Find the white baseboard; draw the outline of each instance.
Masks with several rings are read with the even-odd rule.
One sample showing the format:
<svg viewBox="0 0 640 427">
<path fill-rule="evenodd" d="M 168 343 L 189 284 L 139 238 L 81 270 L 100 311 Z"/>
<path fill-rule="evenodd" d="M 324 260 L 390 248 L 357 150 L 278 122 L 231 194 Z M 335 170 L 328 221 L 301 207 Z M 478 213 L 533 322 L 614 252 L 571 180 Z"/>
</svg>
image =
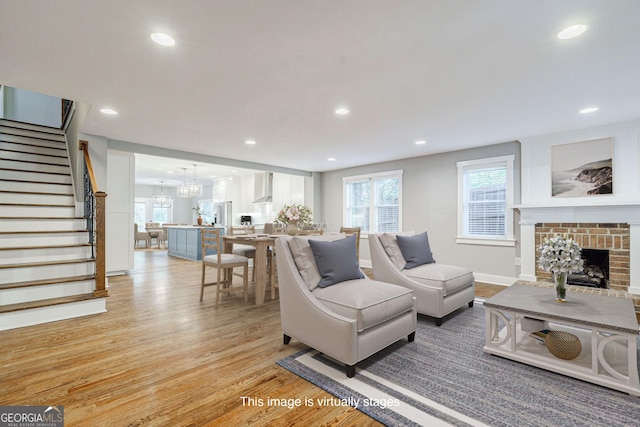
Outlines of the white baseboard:
<svg viewBox="0 0 640 427">
<path fill-rule="evenodd" d="M 489 284 L 493 284 L 505 286 L 509 286 L 515 283 L 519 279 L 511 277 L 494 275 L 487 274 L 474 272 L 475 281 Z"/>
</svg>

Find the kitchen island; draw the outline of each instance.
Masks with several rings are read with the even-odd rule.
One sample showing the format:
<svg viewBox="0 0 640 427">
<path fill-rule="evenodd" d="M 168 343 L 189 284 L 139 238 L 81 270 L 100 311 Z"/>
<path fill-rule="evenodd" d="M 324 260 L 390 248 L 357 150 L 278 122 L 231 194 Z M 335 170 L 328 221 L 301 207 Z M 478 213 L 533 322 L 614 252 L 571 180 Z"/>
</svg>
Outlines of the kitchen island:
<svg viewBox="0 0 640 427">
<path fill-rule="evenodd" d="M 167 227 L 167 232 L 168 255 L 197 261 L 203 259 L 202 250 L 201 229 L 219 229 L 224 236 L 225 226 L 171 226 Z M 207 252 L 207 254 L 215 253 L 212 251 L 211 253 Z"/>
</svg>

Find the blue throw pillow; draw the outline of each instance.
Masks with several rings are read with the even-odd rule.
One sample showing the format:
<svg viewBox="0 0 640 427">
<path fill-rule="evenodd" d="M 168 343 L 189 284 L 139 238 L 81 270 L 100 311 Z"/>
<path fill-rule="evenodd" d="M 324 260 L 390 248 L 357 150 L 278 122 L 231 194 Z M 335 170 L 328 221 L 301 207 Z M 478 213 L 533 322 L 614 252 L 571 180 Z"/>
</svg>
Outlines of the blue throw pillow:
<svg viewBox="0 0 640 427">
<path fill-rule="evenodd" d="M 318 287 L 324 288 L 348 280 L 364 278 L 357 261 L 356 242 L 356 236 L 354 235 L 343 239 L 332 241 L 322 241 L 309 239 L 309 244 L 313 253 L 316 264 L 321 277 Z"/>
<path fill-rule="evenodd" d="M 427 232 L 425 232 L 420 234 L 412 236 L 407 236 L 397 235 L 396 238 L 398 245 L 406 262 L 405 268 L 410 269 L 425 264 L 433 263 L 436 261 L 433 258 L 428 239 Z"/>
</svg>

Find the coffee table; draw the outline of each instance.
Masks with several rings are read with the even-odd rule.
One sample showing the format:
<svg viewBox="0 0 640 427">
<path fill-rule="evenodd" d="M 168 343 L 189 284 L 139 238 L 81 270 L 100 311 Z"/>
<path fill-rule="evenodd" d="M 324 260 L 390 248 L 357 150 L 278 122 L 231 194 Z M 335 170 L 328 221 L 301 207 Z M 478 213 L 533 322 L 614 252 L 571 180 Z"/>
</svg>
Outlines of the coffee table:
<svg viewBox="0 0 640 427">
<path fill-rule="evenodd" d="M 633 396 L 640 396 L 640 387 L 638 374 L 637 337 L 639 330 L 632 301 L 628 299 L 574 292 L 568 293 L 568 301 L 564 303 L 555 302 L 555 289 L 518 284 L 510 287 L 484 302 L 485 309 L 486 333 L 485 352 L 625 392 Z M 582 350 L 579 356 L 571 361 L 554 357 L 545 346 L 531 337 L 531 325 L 537 325 L 542 329 L 565 331 L 575 335 L 580 339 Z"/>
</svg>

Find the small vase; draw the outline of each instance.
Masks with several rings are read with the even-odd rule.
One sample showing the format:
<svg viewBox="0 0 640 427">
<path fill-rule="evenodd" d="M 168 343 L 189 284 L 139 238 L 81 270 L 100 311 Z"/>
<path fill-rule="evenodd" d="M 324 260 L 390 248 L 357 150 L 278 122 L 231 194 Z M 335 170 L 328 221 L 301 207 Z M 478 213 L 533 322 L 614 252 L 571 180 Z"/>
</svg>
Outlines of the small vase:
<svg viewBox="0 0 640 427">
<path fill-rule="evenodd" d="M 298 228 L 297 223 L 289 223 L 286 228 L 286 233 L 289 235 L 294 236 L 297 234 L 298 230 Z"/>
<path fill-rule="evenodd" d="M 197 223 L 198 225 L 202 225 L 203 221 L 203 220 L 202 216 L 198 216 L 197 219 Z"/>
<path fill-rule="evenodd" d="M 566 294 L 567 276 L 568 276 L 567 272 L 553 272 L 553 280 L 556 287 L 556 301 L 561 302 L 566 302 Z"/>
</svg>

